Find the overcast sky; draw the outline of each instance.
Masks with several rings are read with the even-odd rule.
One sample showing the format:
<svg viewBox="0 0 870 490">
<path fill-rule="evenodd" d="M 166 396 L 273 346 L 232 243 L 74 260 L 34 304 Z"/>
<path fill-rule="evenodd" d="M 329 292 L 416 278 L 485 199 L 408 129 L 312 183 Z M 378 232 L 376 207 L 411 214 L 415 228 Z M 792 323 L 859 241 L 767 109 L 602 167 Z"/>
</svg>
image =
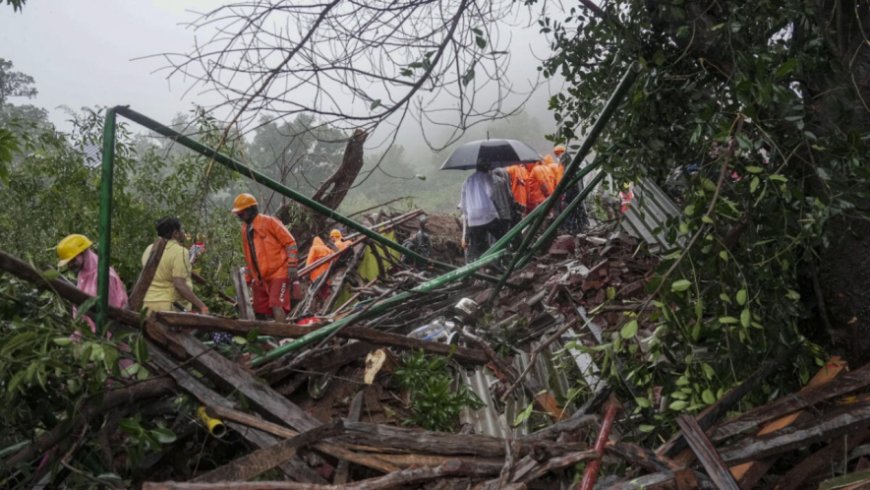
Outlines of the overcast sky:
<svg viewBox="0 0 870 490">
<path fill-rule="evenodd" d="M 195 103 L 207 106 L 218 101 L 213 97 L 195 92 L 184 93 L 190 87 L 181 79 L 166 80 L 164 72 L 153 72 L 166 64 L 160 59 L 133 60 L 146 56 L 164 52 L 185 52 L 193 45 L 193 31 L 183 26 L 197 17 L 191 11 L 205 11 L 215 7 L 218 2 L 207 0 L 29 0 L 21 13 L 15 13 L 5 4 L 0 7 L 0 57 L 11 60 L 16 70 L 34 76 L 39 95 L 29 103 L 48 109 L 52 121 L 62 129 L 68 129 L 66 112 L 59 107 L 66 106 L 76 110 L 86 107 L 126 104 L 160 121 L 169 122 L 177 113 L 189 111 Z M 531 52 L 546 54 L 546 43 L 533 27 L 529 29 L 513 29 L 511 76 L 534 78 L 537 62 Z M 548 125 L 552 120 L 544 107 L 550 88 L 545 87 L 534 99 L 529 112 Z M 14 103 L 25 103 L 21 98 Z"/>
</svg>

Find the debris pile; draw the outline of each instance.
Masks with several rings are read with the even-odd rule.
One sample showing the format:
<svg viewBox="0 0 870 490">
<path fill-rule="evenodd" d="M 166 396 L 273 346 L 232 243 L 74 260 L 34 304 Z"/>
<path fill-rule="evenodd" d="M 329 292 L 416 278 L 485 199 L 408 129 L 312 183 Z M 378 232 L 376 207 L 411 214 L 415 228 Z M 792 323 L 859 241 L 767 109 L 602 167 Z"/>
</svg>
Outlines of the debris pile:
<svg viewBox="0 0 870 490">
<path fill-rule="evenodd" d="M 321 488 L 569 488 L 582 476 L 581 488 L 690 488 L 814 487 L 830 473 L 831 464 L 846 465 L 855 472 L 837 487 L 853 488 L 870 479 L 867 472 L 870 366 L 847 372 L 845 364 L 833 358 L 804 389 L 738 415 L 731 411 L 775 365 L 760 366 L 758 375 L 732 390 L 695 417 L 681 416 L 679 433 L 660 447 L 646 447 L 630 442 L 636 432 L 633 400 L 617 400 L 592 351 L 616 335 L 627 310 L 639 308 L 646 294 L 644 288 L 659 260 L 648 254 L 644 243 L 605 226 L 582 235 L 555 237 L 547 252 L 513 273 L 501 294 L 494 298 L 492 282 L 504 266 L 496 260 L 461 281 L 439 282 L 432 268 L 421 268 L 356 236 L 345 258 L 330 266 L 330 294 L 303 298 L 290 324 L 162 312 L 143 319 L 135 311 L 112 309 L 110 315 L 118 331 L 144 328 L 150 379 L 118 386 L 73 417 L 4 456 L 4 466 L 36 465 L 40 459 L 63 456 L 54 449 L 119 404 L 185 399 L 160 415 L 177 437 L 174 443 L 136 463 L 143 489 L 248 488 L 316 489 Z M 73 304 L 85 303 L 89 297 L 61 279 L 48 280 L 23 262 L 2 253 L 0 269 L 53 290 Z M 442 262 L 461 262 L 456 223 L 449 217 L 430 216 L 433 254 Z M 419 229 L 419 211 L 378 219 L 377 231 L 395 230 L 395 241 L 406 240 Z M 229 332 L 238 341 L 228 346 L 208 342 L 210 332 Z M 187 464 L 197 451 L 213 451 L 209 464 Z M 374 278 L 360 271 L 366 254 L 374 254 Z M 125 458 L 106 438 L 111 461 Z"/>
</svg>

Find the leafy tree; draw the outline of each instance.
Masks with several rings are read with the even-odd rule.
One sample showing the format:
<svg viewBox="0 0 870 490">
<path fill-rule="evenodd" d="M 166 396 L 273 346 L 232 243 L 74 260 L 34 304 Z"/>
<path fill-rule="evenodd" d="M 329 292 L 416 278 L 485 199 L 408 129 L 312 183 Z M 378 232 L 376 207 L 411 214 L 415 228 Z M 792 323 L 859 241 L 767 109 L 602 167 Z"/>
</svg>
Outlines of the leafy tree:
<svg viewBox="0 0 870 490">
<path fill-rule="evenodd" d="M 856 329 L 868 326 L 867 274 L 856 276 L 852 271 L 868 269 L 864 251 L 869 237 L 867 144 L 870 55 L 863 33 L 870 27 L 870 10 L 864 2 L 813 1 L 709 2 L 691 0 L 667 3 L 619 0 L 596 7 L 573 6 L 565 17 L 545 17 L 540 22 L 541 31 L 551 35 L 554 55 L 543 64 L 544 75 L 564 77 L 569 88 L 550 101 L 560 128 L 554 138 L 573 142 L 596 117 L 621 74 L 636 62 L 641 75 L 595 148 L 608 159 L 607 169 L 624 182 L 650 178 L 660 181 L 673 169 L 698 161 L 702 170 L 686 192 L 683 213 L 672 225 L 672 237 L 682 237 L 687 247 L 667 256 L 650 288 L 657 314 L 625 318 L 624 338 L 616 338 L 614 348 L 639 360 L 630 376 L 639 388 L 639 407 L 649 406 L 653 386 L 664 386 L 672 412 L 695 410 L 714 401 L 726 388 L 746 378 L 761 362 L 798 346 L 788 369 L 768 381 L 768 393 L 808 378 L 813 358 L 823 356 L 810 340 L 825 341 L 833 326 L 857 322 Z M 639 319 L 653 330 L 651 349 L 642 352 L 632 338 Z"/>
<path fill-rule="evenodd" d="M 6 103 L 9 97 L 23 97 L 32 98 L 37 95 L 37 89 L 33 86 L 34 80 L 32 76 L 19 72 L 12 71 L 13 63 L 7 59 L 0 58 L 0 105 Z"/>
<path fill-rule="evenodd" d="M 311 115 L 298 115 L 294 120 L 285 123 L 266 122 L 255 130 L 247 152 L 253 166 L 275 180 L 309 196 L 313 194 L 319 187 L 338 167 L 342 158 L 347 137 L 341 132 L 319 123 Z M 283 197 L 266 188 L 252 187 L 255 195 L 264 196 L 263 210 L 275 210 L 286 201 Z"/>
</svg>

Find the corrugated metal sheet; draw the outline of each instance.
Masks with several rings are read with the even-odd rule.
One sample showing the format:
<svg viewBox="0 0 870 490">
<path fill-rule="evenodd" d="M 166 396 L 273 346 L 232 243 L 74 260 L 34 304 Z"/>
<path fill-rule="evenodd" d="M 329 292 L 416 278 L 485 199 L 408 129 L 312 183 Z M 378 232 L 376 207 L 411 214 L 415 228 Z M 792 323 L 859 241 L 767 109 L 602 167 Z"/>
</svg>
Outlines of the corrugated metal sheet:
<svg viewBox="0 0 870 490">
<path fill-rule="evenodd" d="M 634 199 L 629 208 L 623 216 L 622 225 L 627 232 L 647 242 L 653 251 L 663 252 L 684 244 L 685 238 L 679 237 L 676 243 L 670 243 L 666 235 L 667 228 L 666 224 L 668 220 L 679 216 L 680 212 L 672 200 L 652 181 L 648 179 L 644 179 L 633 186 Z"/>
</svg>

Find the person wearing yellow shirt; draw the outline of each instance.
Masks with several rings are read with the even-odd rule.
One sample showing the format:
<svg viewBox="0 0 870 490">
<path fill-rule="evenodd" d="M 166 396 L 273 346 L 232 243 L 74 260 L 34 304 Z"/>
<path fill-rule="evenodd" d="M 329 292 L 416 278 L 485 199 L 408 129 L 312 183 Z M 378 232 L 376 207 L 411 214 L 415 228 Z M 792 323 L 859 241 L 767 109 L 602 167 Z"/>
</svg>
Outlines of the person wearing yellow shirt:
<svg viewBox="0 0 870 490">
<path fill-rule="evenodd" d="M 191 277 L 192 269 L 189 259 L 189 252 L 181 243 L 185 237 L 180 220 L 174 217 L 165 217 L 158 221 L 156 227 L 158 235 L 168 241 L 156 270 L 154 277 L 147 291 L 142 305 L 150 312 L 171 311 L 177 310 L 179 306 L 186 311 L 191 305 L 202 314 L 208 314 L 208 308 L 193 291 Z M 153 245 L 149 245 L 144 252 L 142 258 L 143 267 L 150 257 Z"/>
</svg>

